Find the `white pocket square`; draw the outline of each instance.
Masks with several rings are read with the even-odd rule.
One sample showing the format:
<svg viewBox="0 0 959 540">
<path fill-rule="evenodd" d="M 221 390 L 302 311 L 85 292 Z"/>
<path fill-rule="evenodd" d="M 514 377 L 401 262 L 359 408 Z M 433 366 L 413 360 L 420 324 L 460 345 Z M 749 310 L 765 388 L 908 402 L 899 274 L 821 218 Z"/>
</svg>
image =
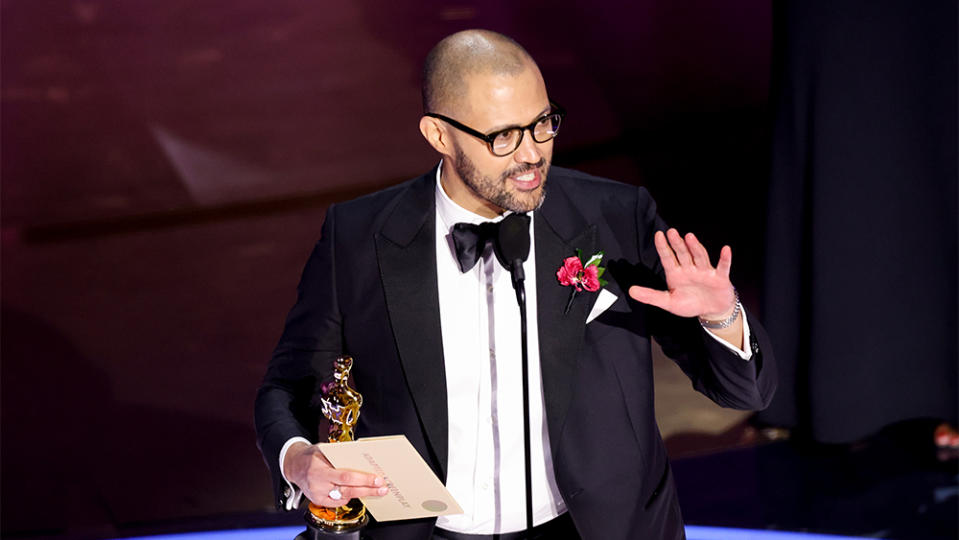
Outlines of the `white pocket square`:
<svg viewBox="0 0 959 540">
<path fill-rule="evenodd" d="M 601 289 L 597 298 L 586 320 L 587 325 L 589 323 L 605 311 L 617 300 L 618 296 L 605 289 Z"/>
</svg>

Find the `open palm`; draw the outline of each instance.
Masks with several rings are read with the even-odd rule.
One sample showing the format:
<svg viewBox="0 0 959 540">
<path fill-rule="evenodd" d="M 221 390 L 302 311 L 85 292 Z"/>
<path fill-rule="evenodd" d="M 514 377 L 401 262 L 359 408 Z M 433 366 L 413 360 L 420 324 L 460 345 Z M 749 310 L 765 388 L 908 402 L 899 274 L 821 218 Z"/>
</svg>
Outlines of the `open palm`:
<svg viewBox="0 0 959 540">
<path fill-rule="evenodd" d="M 676 315 L 684 317 L 697 316 L 712 320 L 725 318 L 735 305 L 735 293 L 729 278 L 732 256 L 730 246 L 723 246 L 716 267 L 711 265 L 707 251 L 691 232 L 681 237 L 676 229 L 669 229 L 665 234 L 661 231 L 656 232 L 654 242 L 665 272 L 668 290 L 662 291 L 633 285 L 629 290 L 630 296 L 640 302 L 656 306 Z"/>
</svg>

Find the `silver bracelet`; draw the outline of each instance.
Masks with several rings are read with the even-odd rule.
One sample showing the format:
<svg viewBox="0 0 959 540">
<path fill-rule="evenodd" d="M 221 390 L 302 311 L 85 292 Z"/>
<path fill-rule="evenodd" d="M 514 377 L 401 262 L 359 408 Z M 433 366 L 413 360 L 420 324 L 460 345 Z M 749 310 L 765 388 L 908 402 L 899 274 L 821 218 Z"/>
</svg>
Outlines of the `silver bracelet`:
<svg viewBox="0 0 959 540">
<path fill-rule="evenodd" d="M 742 310 L 742 306 L 739 299 L 738 291 L 734 287 L 735 303 L 734 310 L 730 316 L 724 320 L 720 321 L 710 321 L 700 317 L 698 319 L 700 323 L 704 328 L 715 329 L 724 329 L 731 326 L 739 316 Z"/>
</svg>

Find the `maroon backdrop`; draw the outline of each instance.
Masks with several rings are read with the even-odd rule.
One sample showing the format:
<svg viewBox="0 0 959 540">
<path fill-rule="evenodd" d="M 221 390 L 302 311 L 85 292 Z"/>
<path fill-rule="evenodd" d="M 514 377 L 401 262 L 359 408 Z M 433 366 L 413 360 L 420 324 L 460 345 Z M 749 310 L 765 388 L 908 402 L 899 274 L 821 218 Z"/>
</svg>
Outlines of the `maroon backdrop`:
<svg viewBox="0 0 959 540">
<path fill-rule="evenodd" d="M 768 2 L 642 1 L 624 5 L 573 2 L 422 2 L 273 0 L 2 0 L 2 118 L 2 524 L 4 537 L 28 534 L 110 535 L 143 524 L 267 509 L 273 499 L 251 428 L 253 395 L 294 294 L 298 274 L 318 234 L 326 205 L 422 173 L 437 161 L 418 134 L 420 61 L 443 35 L 468 27 L 486 27 L 513 35 L 539 60 L 552 96 L 570 111 L 555 157 L 558 163 L 650 187 L 668 221 L 699 233 L 711 245 L 733 243 L 738 281 L 752 283 L 759 274 L 765 161 L 766 104 L 771 24 Z M 745 203 L 757 211 L 732 212 Z"/>
</svg>

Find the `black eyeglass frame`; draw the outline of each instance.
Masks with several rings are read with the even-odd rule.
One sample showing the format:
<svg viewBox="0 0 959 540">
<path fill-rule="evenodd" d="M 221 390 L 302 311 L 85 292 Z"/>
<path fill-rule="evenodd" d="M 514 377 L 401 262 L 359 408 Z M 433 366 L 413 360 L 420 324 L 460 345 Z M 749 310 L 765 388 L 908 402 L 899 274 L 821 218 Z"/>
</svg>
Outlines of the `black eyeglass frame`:
<svg viewBox="0 0 959 540">
<path fill-rule="evenodd" d="M 423 115 L 426 116 L 439 119 L 466 133 L 482 140 L 486 142 L 492 154 L 502 158 L 510 155 L 516 151 L 522 143 L 526 131 L 529 131 L 533 140 L 539 143 L 544 143 L 555 138 L 556 134 L 543 141 L 537 140 L 534 130 L 535 126 L 546 118 L 555 115 L 559 116 L 559 126 L 566 117 L 566 110 L 555 102 L 551 100 L 549 102 L 552 109 L 529 124 L 525 126 L 514 125 L 486 134 L 481 132 L 444 115 L 428 112 Z M 505 154 L 497 154 L 493 147 L 494 140 L 501 134 L 516 129 L 520 129 L 520 135 L 514 148 Z"/>
</svg>

